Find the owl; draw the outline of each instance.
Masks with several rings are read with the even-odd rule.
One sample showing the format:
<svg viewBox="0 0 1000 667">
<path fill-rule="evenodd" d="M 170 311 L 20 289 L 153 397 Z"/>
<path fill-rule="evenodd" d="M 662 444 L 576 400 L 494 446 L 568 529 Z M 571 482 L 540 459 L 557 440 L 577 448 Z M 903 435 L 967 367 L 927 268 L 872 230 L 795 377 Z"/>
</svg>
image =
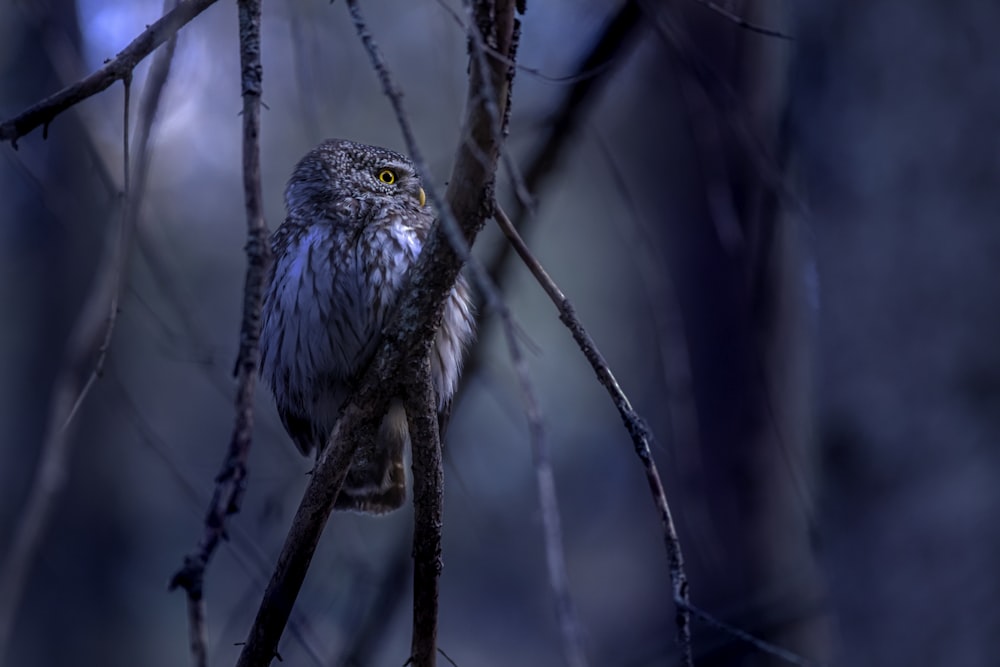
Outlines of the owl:
<svg viewBox="0 0 1000 667">
<path fill-rule="evenodd" d="M 350 141 L 329 139 L 308 153 L 296 166 L 285 190 L 286 219 L 272 235 L 273 261 L 262 312 L 260 375 L 273 393 L 280 419 L 299 450 L 306 456 L 323 450 L 344 403 L 372 358 L 407 273 L 416 262 L 435 219 L 410 159 L 393 151 Z M 404 452 L 409 440 L 406 415 L 401 399 L 392 400 L 373 441 L 359 446 L 334 507 L 378 515 L 401 507 L 406 495 Z M 440 415 L 446 414 L 460 375 L 464 349 L 472 337 L 474 327 L 468 285 L 461 275 L 448 296 L 442 322 L 431 348 L 431 369 Z"/>
</svg>

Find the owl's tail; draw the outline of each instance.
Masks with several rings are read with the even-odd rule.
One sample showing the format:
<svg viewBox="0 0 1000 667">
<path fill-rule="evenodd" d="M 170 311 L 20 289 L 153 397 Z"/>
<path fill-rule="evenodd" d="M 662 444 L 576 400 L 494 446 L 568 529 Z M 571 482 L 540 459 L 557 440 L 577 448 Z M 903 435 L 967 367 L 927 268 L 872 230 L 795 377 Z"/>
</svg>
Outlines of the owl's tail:
<svg viewBox="0 0 1000 667">
<path fill-rule="evenodd" d="M 383 420 L 374 443 L 359 447 L 335 503 L 335 509 L 374 514 L 383 514 L 399 508 L 404 503 L 406 495 L 406 480 L 404 454 L 409 438 L 406 414 L 401 401 L 395 399 Z"/>
</svg>

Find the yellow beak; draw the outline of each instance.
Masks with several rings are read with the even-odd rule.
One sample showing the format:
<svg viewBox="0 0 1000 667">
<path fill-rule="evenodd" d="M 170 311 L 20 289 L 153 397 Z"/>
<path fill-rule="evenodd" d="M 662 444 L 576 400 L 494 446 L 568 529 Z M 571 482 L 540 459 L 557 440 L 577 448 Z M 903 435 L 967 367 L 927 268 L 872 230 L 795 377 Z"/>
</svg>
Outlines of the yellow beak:
<svg viewBox="0 0 1000 667">
<path fill-rule="evenodd" d="M 426 202 L 426 196 L 424 191 L 421 187 L 419 190 L 419 201 L 420 207 L 424 206 Z"/>
</svg>

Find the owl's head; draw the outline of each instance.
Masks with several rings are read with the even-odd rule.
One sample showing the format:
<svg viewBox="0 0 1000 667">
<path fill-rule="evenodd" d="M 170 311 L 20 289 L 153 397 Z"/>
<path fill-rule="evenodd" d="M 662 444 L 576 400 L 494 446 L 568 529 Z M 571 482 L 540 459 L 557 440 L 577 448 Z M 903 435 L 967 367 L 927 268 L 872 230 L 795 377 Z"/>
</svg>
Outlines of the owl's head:
<svg viewBox="0 0 1000 667">
<path fill-rule="evenodd" d="M 285 202 L 289 214 L 310 218 L 322 213 L 334 213 L 354 219 L 364 218 L 371 212 L 394 208 L 404 210 L 417 210 L 425 206 L 425 196 L 411 161 L 403 155 L 387 149 L 339 139 L 328 139 L 307 154 L 297 165 L 285 191 Z"/>
</svg>

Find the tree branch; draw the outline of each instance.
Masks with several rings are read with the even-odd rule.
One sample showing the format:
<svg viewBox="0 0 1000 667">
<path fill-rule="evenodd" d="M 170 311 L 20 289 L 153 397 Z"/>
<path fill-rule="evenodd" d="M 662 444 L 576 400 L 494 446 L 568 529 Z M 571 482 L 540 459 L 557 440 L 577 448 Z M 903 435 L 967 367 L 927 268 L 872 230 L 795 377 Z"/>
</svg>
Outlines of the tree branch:
<svg viewBox="0 0 1000 667">
<path fill-rule="evenodd" d="M 533 198 L 540 191 L 569 146 L 579 122 L 608 79 L 614 62 L 626 51 L 641 24 L 642 12 L 638 0 L 627 0 L 609 20 L 591 47 L 579 60 L 573 85 L 569 87 L 551 120 L 545 138 L 538 142 L 539 147 L 529 161 L 524 173 L 523 183 L 526 190 Z M 490 274 L 498 284 L 503 284 L 504 268 L 509 260 L 511 244 L 501 244 L 486 264 Z M 513 219 L 517 229 L 523 229 L 531 202 L 519 199 L 513 212 Z"/>
<path fill-rule="evenodd" d="M 761 652 L 772 656 L 788 664 L 798 667 L 826 667 L 824 663 L 818 663 L 807 659 L 793 652 L 757 637 L 733 625 L 723 621 L 694 605 L 687 603 L 686 607 L 696 616 L 706 623 L 740 640 Z"/>
<path fill-rule="evenodd" d="M 204 665 L 206 634 L 204 627 L 203 592 L 204 572 L 220 541 L 226 537 L 226 519 L 240 510 L 247 477 L 247 460 L 252 440 L 253 422 L 253 399 L 259 363 L 259 342 L 264 288 L 271 257 L 267 228 L 263 215 L 259 142 L 262 69 L 260 57 L 261 0 L 239 0 L 239 25 L 243 118 L 243 177 L 248 239 L 246 248 L 248 263 L 245 282 L 239 351 L 235 370 L 238 380 L 235 423 L 226 458 L 216 481 L 216 488 L 205 519 L 205 533 L 195 550 L 185 558 L 183 567 L 173 577 L 169 586 L 171 590 L 181 586 L 187 592 L 193 658 L 197 666 Z"/>
<path fill-rule="evenodd" d="M 748 21 L 732 11 L 710 0 L 696 0 L 694 1 L 711 11 L 720 15 L 736 25 L 737 27 L 765 36 L 772 37 L 788 41 L 794 40 L 791 36 L 780 31 L 768 28 Z"/>
<path fill-rule="evenodd" d="M 454 220 L 445 215 L 442 224 L 454 251 L 468 265 L 473 281 L 491 308 L 500 314 L 513 363 L 521 386 L 529 428 L 543 524 L 546 557 L 567 664 L 573 667 L 586 667 L 587 663 L 569 589 L 565 566 L 558 505 L 553 475 L 539 409 L 519 344 L 513 317 L 487 273 L 472 255 L 468 244 Z M 411 658 L 419 666 L 429 659 L 433 665 L 433 640 L 437 627 L 424 621 L 431 603 L 436 604 L 437 571 L 432 562 L 422 565 L 418 557 L 415 590 L 434 590 L 434 597 L 425 601 L 415 600 L 414 615 L 414 650 Z M 407 116 L 403 110 L 401 97 L 376 46 L 367 29 L 356 5 L 351 3 L 350 7 L 360 36 L 369 53 L 372 63 L 397 114 L 397 118 L 419 171 L 426 171 L 414 141 Z M 494 139 L 499 145 L 505 133 L 509 113 L 501 113 L 497 94 L 491 77 L 480 77 L 480 93 Z M 481 71 L 488 71 L 489 65 L 484 54 L 497 52 L 485 44 L 476 18 L 466 2 L 470 15 L 469 39 L 473 61 Z M 496 59 L 507 66 L 508 95 L 514 64 L 513 53 Z M 417 552 L 419 541 L 415 536 L 415 558 L 420 554 L 430 559 L 432 555 L 429 549 Z M 515 23 L 511 38 L 516 43 L 517 27 Z M 436 540 L 440 544 L 440 526 L 438 522 Z M 421 575 L 428 580 L 423 586 L 420 582 Z M 436 605 L 433 612 L 436 619 Z"/>
<path fill-rule="evenodd" d="M 529 431 L 543 532 L 547 569 L 561 635 L 564 659 L 569 667 L 586 667 L 588 663 L 584 649 L 578 620 L 570 593 L 563 546 L 560 514 L 549 450 L 541 414 L 525 360 L 520 347 L 512 315 L 491 277 L 475 258 L 469 257 L 470 270 L 486 302 L 500 317 L 512 362 L 520 386 Z M 471 50 L 475 62 L 484 70 L 488 67 L 486 56 L 491 50 L 477 29 L 471 29 L 469 33 Z M 511 157 L 505 152 L 501 156 L 514 182 L 519 196 L 526 207 L 530 206 L 530 197 Z M 488 103 L 487 107 L 494 135 L 499 142 L 506 133 L 509 114 L 501 114 L 498 108 Z M 484 78 L 482 96 L 488 101 L 495 98 L 491 81 Z M 476 23 L 475 16 L 466 2 L 472 24 Z M 511 66 L 511 61 L 500 59 Z"/>
<path fill-rule="evenodd" d="M 436 664 L 439 579 L 442 568 L 441 539 L 443 496 L 443 475 L 440 438 L 436 408 L 437 402 L 430 372 L 429 347 L 417 361 L 407 393 L 406 407 L 412 451 L 414 521 L 413 549 L 414 569 L 414 604 L 410 662 L 417 667 L 432 667 Z"/>
<path fill-rule="evenodd" d="M 675 604 L 677 611 L 678 640 L 685 666 L 693 666 L 690 621 L 690 606 L 688 586 L 681 547 L 659 473 L 651 454 L 650 444 L 652 435 L 645 423 L 632 406 L 591 337 L 577 317 L 572 305 L 524 243 L 513 224 L 500 207 L 495 206 L 495 219 L 517 253 L 556 306 L 561 320 L 565 324 L 592 367 L 599 380 L 611 397 L 633 442 L 636 453 L 642 464 L 663 528 Z"/>
<path fill-rule="evenodd" d="M 145 30 L 112 59 L 90 75 L 28 108 L 15 117 L 0 124 L 0 141 L 9 141 L 17 149 L 17 140 L 39 126 L 43 126 L 43 137 L 47 136 L 47 127 L 55 117 L 76 104 L 108 88 L 115 82 L 130 77 L 135 66 L 154 50 L 173 36 L 181 28 L 213 4 L 217 0 L 184 0 L 173 10 L 163 16 Z"/>
<path fill-rule="evenodd" d="M 447 297 L 455 282 L 461 265 L 441 225 L 437 224 L 424 247 L 373 360 L 343 412 L 313 472 L 237 665 L 241 667 L 268 665 L 275 654 L 279 640 L 358 442 L 374 436 L 375 429 L 391 398 L 398 394 L 405 365 L 435 335 Z M 470 69 L 470 79 L 463 132 L 447 194 L 447 206 L 433 188 L 427 188 L 441 217 L 450 216 L 471 243 L 483 226 L 493 204 L 493 181 L 500 147 L 492 132 L 478 83 L 482 76 L 493 77 L 498 97 L 495 103 L 501 108 L 507 107 L 507 66 L 493 64 L 490 71 L 483 73 L 474 62 Z M 511 57 L 514 3 L 502 0 L 495 9 L 494 47 Z M 358 12 L 355 0 L 347 0 L 352 13 Z M 420 171 L 420 166 L 410 145 L 411 156 Z"/>
</svg>

